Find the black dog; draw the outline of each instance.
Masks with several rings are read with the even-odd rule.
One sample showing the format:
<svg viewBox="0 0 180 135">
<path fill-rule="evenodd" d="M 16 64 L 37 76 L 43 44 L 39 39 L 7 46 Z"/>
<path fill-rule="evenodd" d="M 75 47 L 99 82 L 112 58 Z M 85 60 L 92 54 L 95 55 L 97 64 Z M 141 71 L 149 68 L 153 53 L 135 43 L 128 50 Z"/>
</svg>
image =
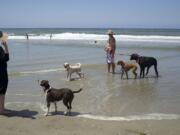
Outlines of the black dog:
<svg viewBox="0 0 180 135">
<path fill-rule="evenodd" d="M 130 60 L 136 60 L 136 61 L 140 66 L 140 79 L 143 73 L 143 79 L 144 77 L 144 72 L 146 67 L 147 67 L 146 76 L 148 74 L 149 70 L 149 69 L 153 64 L 154 66 L 155 72 L 157 77 L 158 77 L 157 62 L 157 60 L 153 57 L 140 56 L 137 54 L 132 54 L 130 58 Z"/>
<path fill-rule="evenodd" d="M 51 88 L 48 81 L 46 80 L 42 80 L 40 84 L 41 87 L 43 87 L 43 89 L 46 95 L 45 95 L 47 106 L 47 113 L 46 111 L 45 116 L 47 116 L 49 112 L 50 107 L 50 103 L 52 103 L 53 102 L 55 106 L 55 112 L 57 112 L 57 106 L 56 102 L 59 102 L 57 101 L 63 100 L 64 105 L 67 107 L 67 112 L 65 112 L 65 116 L 66 115 L 68 111 L 69 115 L 70 115 L 72 107 L 71 108 L 71 104 L 72 102 L 74 97 L 74 93 L 78 93 L 83 89 L 81 88 L 77 91 L 72 91 L 71 89 L 67 88 L 63 88 L 59 89 Z"/>
</svg>

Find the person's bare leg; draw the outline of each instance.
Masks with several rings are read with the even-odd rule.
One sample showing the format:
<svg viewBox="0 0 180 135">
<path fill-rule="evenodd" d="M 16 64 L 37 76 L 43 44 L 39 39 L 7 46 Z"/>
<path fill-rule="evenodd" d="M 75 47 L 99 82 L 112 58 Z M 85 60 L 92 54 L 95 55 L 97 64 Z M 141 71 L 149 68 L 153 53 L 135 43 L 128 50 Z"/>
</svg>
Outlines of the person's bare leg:
<svg viewBox="0 0 180 135">
<path fill-rule="evenodd" d="M 112 66 L 112 72 L 114 75 L 115 71 L 115 63 L 113 61 Z"/>
<path fill-rule="evenodd" d="M 108 69 L 108 73 L 110 73 L 110 65 L 111 67 L 110 63 L 107 63 Z"/>
<path fill-rule="evenodd" d="M 5 99 L 5 95 L 0 95 L 0 114 L 4 114 L 5 112 L 4 105 Z"/>
</svg>

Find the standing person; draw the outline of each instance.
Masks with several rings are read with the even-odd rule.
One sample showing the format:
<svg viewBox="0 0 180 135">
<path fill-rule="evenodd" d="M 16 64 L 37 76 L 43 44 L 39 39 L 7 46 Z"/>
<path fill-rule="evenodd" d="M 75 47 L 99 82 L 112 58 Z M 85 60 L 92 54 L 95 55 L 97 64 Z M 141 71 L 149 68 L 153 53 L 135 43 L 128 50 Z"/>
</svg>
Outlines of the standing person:
<svg viewBox="0 0 180 135">
<path fill-rule="evenodd" d="M 6 33 L 3 33 L 1 30 L 0 33 L 0 41 L 2 46 L 0 46 L 0 115 L 1 115 L 5 114 L 5 110 L 4 106 L 5 102 L 5 96 L 8 84 L 8 79 L 7 66 L 7 62 L 9 59 L 9 53 L 7 43 L 7 37 L 8 37 Z"/>
<path fill-rule="evenodd" d="M 26 39 L 29 40 L 29 36 L 27 32 L 26 35 Z"/>
<path fill-rule="evenodd" d="M 52 38 L 52 32 L 50 35 L 50 41 Z"/>
<path fill-rule="evenodd" d="M 112 30 L 108 30 L 107 35 L 108 33 L 109 38 L 107 42 L 107 44 L 105 48 L 106 53 L 107 57 L 107 61 L 108 73 L 110 73 L 110 70 L 112 66 L 112 72 L 114 75 L 115 71 L 115 66 L 114 59 L 116 47 L 116 41 L 113 35 L 113 31 Z"/>
</svg>

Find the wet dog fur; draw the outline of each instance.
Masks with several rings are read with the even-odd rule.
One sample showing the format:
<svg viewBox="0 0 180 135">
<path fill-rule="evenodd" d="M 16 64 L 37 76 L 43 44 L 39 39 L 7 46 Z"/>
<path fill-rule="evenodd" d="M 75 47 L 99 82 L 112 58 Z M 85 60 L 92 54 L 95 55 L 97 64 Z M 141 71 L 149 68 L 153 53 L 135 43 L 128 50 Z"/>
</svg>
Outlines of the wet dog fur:
<svg viewBox="0 0 180 135">
<path fill-rule="evenodd" d="M 158 74 L 157 66 L 157 62 L 156 58 L 152 57 L 142 56 L 137 55 L 139 54 L 133 54 L 130 56 L 130 60 L 137 60 L 135 61 L 139 64 L 140 68 L 140 79 L 142 75 L 143 79 L 144 77 L 145 68 L 147 68 L 146 75 L 147 75 L 151 66 L 154 66 L 155 74 L 156 72 L 156 77 L 160 76 Z"/>
<path fill-rule="evenodd" d="M 64 67 L 67 71 L 67 79 L 70 80 L 72 79 L 71 76 L 74 72 L 75 73 L 81 78 L 85 76 L 84 75 L 81 71 L 81 64 L 79 63 L 74 64 L 76 65 L 70 65 L 70 64 L 66 62 L 65 64 L 64 62 Z"/>
<path fill-rule="evenodd" d="M 121 75 L 121 80 L 123 77 L 125 71 L 126 77 L 128 79 L 129 79 L 128 74 L 129 70 L 132 70 L 132 72 L 134 75 L 134 79 L 138 78 L 137 77 L 137 72 L 136 74 L 137 66 L 137 65 L 133 63 L 125 63 L 125 62 L 121 60 L 122 61 L 118 61 L 117 64 L 118 65 L 122 66 L 121 67 L 122 72 Z"/>
<path fill-rule="evenodd" d="M 57 102 L 61 100 L 62 100 L 64 105 L 66 106 L 67 110 L 64 114 L 66 115 L 69 114 L 70 116 L 72 107 L 71 105 L 74 97 L 74 93 L 78 93 L 83 89 L 81 88 L 77 91 L 72 91 L 71 89 L 67 88 L 63 88 L 57 89 L 50 87 L 49 82 L 48 80 L 43 80 L 40 82 L 40 86 L 42 87 L 45 94 L 45 98 L 47 107 L 47 112 L 45 114 L 46 117 L 49 113 L 50 105 L 52 103 L 54 103 L 55 107 L 55 112 L 57 112 Z"/>
</svg>

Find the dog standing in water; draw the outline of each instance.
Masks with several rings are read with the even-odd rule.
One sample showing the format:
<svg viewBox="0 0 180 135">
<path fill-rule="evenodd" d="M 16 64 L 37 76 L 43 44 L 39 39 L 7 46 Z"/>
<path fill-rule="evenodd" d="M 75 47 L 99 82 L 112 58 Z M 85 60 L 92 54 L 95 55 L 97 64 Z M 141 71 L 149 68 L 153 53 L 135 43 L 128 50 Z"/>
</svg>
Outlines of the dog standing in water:
<svg viewBox="0 0 180 135">
<path fill-rule="evenodd" d="M 133 54 L 130 56 L 130 60 L 137 60 L 135 61 L 139 64 L 140 68 L 140 79 L 143 74 L 143 79 L 144 77 L 145 68 L 147 67 L 146 76 L 148 74 L 149 70 L 149 68 L 153 65 L 154 65 L 154 69 L 156 74 L 156 77 L 160 76 L 158 74 L 157 66 L 157 62 L 156 58 L 152 57 L 142 56 L 137 55 L 139 54 Z"/>
<path fill-rule="evenodd" d="M 67 88 L 56 89 L 51 87 L 50 88 L 49 81 L 45 80 L 42 80 L 40 83 L 40 85 L 43 89 L 44 93 L 46 94 L 45 97 L 47 105 L 47 112 L 45 114 L 46 117 L 49 113 L 50 105 L 52 103 L 54 103 L 55 107 L 55 112 L 57 112 L 57 102 L 61 100 L 63 100 L 63 104 L 67 107 L 67 111 L 63 113 L 66 115 L 67 115 L 67 112 L 70 116 L 71 112 L 71 108 L 72 109 L 71 105 L 74 97 L 74 93 L 78 93 L 83 90 L 82 89 L 81 87 L 78 91 L 72 91 L 71 89 Z"/>
<path fill-rule="evenodd" d="M 137 77 L 137 72 L 136 74 L 137 66 L 137 65 L 133 63 L 125 63 L 125 62 L 121 60 L 122 61 L 118 61 L 117 64 L 117 65 L 121 65 L 122 72 L 121 75 L 121 80 L 123 77 L 124 72 L 126 73 L 126 77 L 128 80 L 128 71 L 132 69 L 132 73 L 134 74 L 134 79 L 138 78 Z"/>
<path fill-rule="evenodd" d="M 84 74 L 81 73 L 81 63 L 76 63 L 75 65 L 71 65 L 68 63 L 64 63 L 64 67 L 67 71 L 67 79 L 71 80 L 71 76 L 73 73 L 77 73 L 75 74 L 79 75 L 80 78 L 85 76 L 84 75 Z"/>
</svg>

